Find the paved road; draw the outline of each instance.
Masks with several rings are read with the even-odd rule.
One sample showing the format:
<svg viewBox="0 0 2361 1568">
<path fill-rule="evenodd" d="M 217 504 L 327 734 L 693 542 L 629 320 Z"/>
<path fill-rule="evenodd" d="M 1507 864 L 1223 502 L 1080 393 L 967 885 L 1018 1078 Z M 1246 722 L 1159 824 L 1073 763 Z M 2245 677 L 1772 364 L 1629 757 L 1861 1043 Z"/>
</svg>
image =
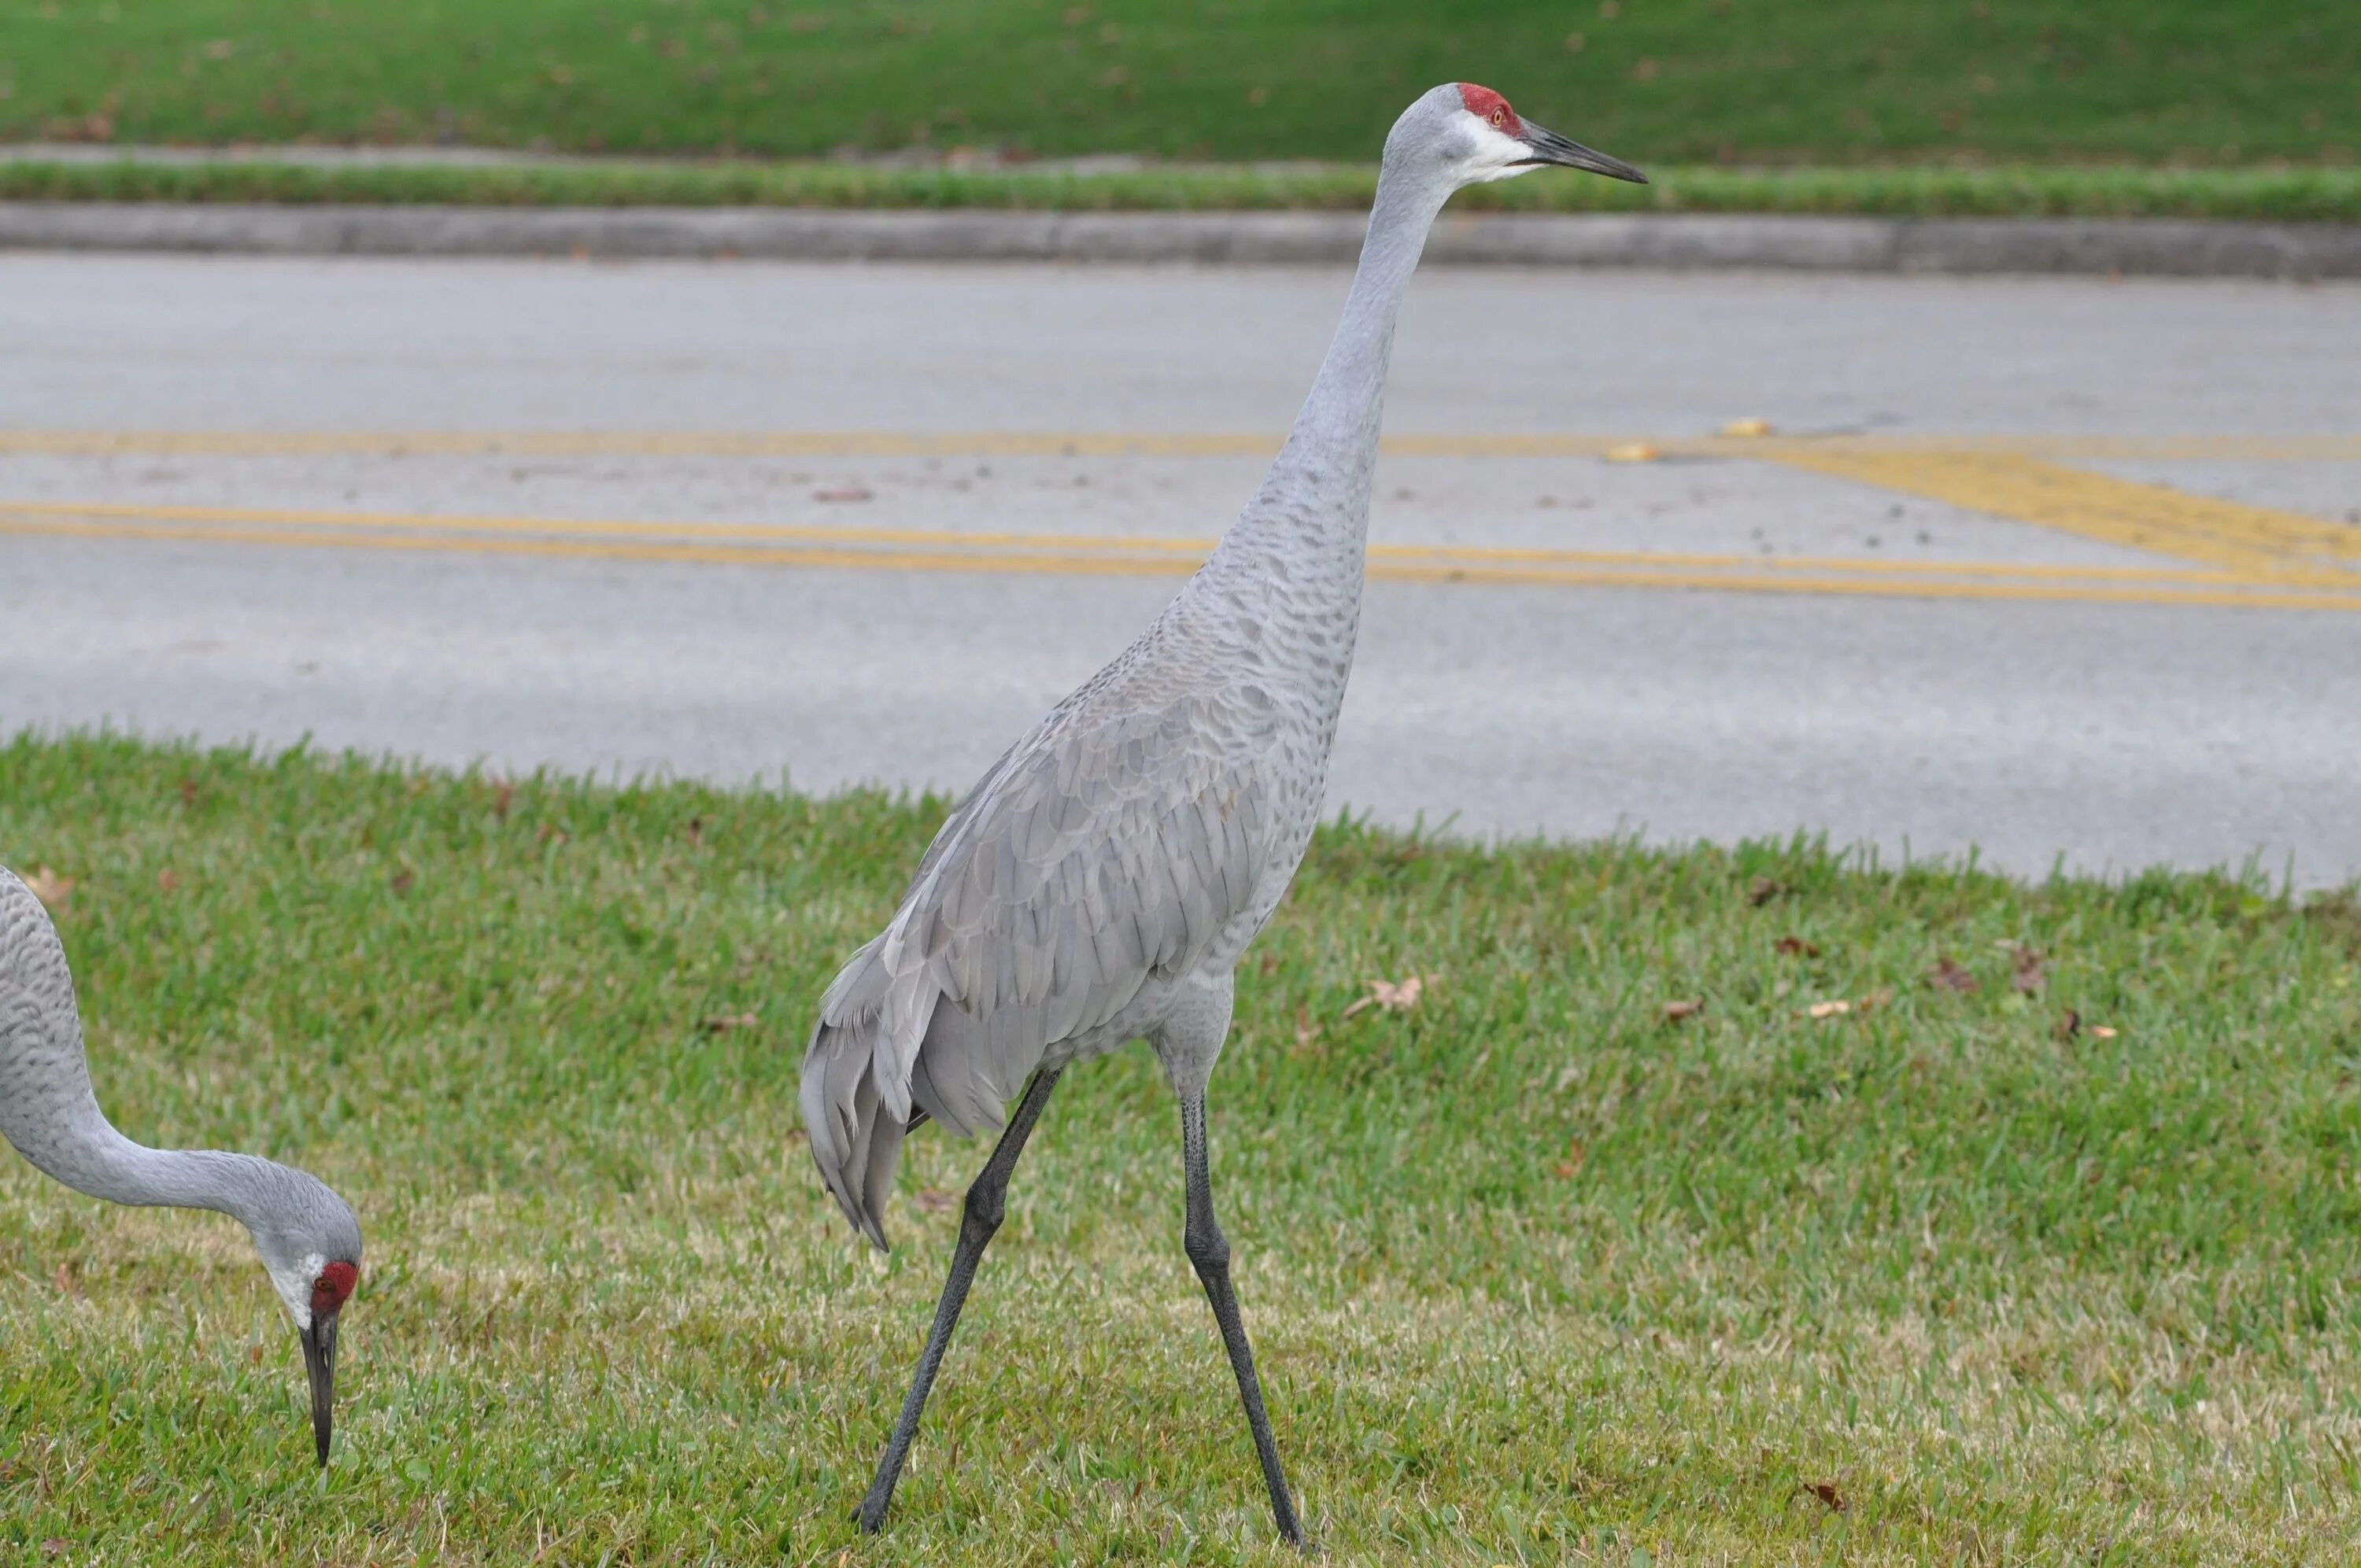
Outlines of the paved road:
<svg viewBox="0 0 2361 1568">
<path fill-rule="evenodd" d="M 1315 363 L 1345 281 L 1331 270 L 843 268 L 13 257 L 0 270 L 0 729 L 111 722 L 149 733 L 321 742 L 491 764 L 962 786 L 1010 735 L 1129 639 L 1250 488 Z M 1421 279 L 1401 327 L 1363 640 L 1331 801 L 1475 831 L 1730 838 L 1810 829 L 1918 857 L 1968 849 L 2013 870 L 2261 861 L 2312 884 L 2361 875 L 2361 289 L 2234 284 L 1435 272 Z M 1773 434 L 1716 434 L 1752 416 Z"/>
</svg>

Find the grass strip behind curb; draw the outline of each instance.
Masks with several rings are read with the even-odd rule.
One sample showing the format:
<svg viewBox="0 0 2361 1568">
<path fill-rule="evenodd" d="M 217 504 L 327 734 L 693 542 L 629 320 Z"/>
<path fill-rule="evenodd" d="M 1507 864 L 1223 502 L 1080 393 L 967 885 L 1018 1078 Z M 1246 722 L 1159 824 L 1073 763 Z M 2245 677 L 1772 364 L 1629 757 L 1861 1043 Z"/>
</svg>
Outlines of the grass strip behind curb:
<svg viewBox="0 0 2361 1568">
<path fill-rule="evenodd" d="M 13 0 L 0 5 L 0 136 L 196 144 L 432 142 L 578 152 L 815 157 L 843 147 L 1016 148 L 1042 157 L 1123 151 L 1197 161 L 1371 157 L 1403 104 L 1437 82 L 1485 82 L 1541 123 L 1638 163 L 1883 164 L 1943 159 L 2230 167 L 2267 162 L 2352 165 L 2361 8 L 2332 0 L 1824 0 L 1784 6 L 1719 0 L 1497 0 L 1477 9 L 1424 0 L 1251 0 L 1207 7 L 1152 0 L 896 0 L 891 5 L 760 0 Z"/>
<path fill-rule="evenodd" d="M 0 161 L 0 200 L 82 202 L 445 204 L 517 206 L 747 206 L 1065 211 L 1361 210 L 1375 189 L 1374 169 L 1261 170 L 1236 166 L 1176 166 L 1113 173 L 863 167 L 831 163 L 620 163 L 612 166 L 378 167 L 328 168 L 291 164 L 48 163 Z M 1692 166 L 1653 169 L 1647 188 L 1600 180 L 1542 178 L 1473 188 L 1455 199 L 1458 209 L 1532 212 L 1758 213 L 1921 217 L 2169 217 L 2279 222 L 2361 223 L 2361 169 L 2183 170 L 2054 167 L 1750 170 Z"/>
<path fill-rule="evenodd" d="M 2163 874 L 2024 884 L 1955 867 L 1878 871 L 1804 842 L 1720 849 L 1449 844 L 1334 825 L 1242 970 L 1237 1022 L 1211 1096 L 1216 1185 L 1279 1431 L 1312 1530 L 1339 1563 L 2069 1562 L 2217 1565 L 2345 1562 L 2361 1520 L 2361 909 L 2350 894 L 2296 903 L 2249 878 Z M 477 776 L 85 738 L 0 742 L 0 861 L 51 871 L 103 1104 L 143 1141 L 247 1148 L 302 1162 L 355 1199 L 368 1232 L 365 1279 L 344 1330 L 336 1463 L 314 1472 L 293 1340 L 234 1222 L 94 1203 L 0 1159 L 0 1541 L 27 1561 L 834 1563 L 857 1541 L 848 1517 L 909 1374 L 979 1148 L 926 1131 L 911 1141 L 883 1263 L 855 1246 L 807 1166 L 794 1110 L 800 1044 L 827 977 L 892 907 L 944 803 Z M 857 1546 L 860 1563 L 1280 1562 L 1218 1340 L 1181 1251 L 1177 1117 L 1153 1062 L 1136 1048 L 1069 1075 L 1027 1155 L 884 1537 Z M 1415 1007 L 1357 1006 L 1373 980 L 1426 979 Z"/>
</svg>

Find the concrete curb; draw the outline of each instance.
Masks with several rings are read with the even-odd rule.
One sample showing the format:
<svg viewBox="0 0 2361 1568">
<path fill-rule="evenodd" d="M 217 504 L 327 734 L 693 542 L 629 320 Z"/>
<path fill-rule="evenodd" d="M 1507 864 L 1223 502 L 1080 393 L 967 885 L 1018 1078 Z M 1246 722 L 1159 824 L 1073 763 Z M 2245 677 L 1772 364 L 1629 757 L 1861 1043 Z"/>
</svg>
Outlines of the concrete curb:
<svg viewBox="0 0 2361 1568">
<path fill-rule="evenodd" d="M 506 208 L 459 206 L 0 203 L 0 248 L 421 257 L 557 257 L 812 260 L 1342 264 L 1356 256 L 1365 221 L 1359 214 L 1281 212 L 1102 214 L 731 208 Z M 2361 278 L 2361 225 L 2269 225 L 2186 220 L 1904 219 L 1778 215 L 1473 214 L 1447 215 L 1435 231 L 1427 257 L 1441 264 L 1780 269 L 1929 274 L 2092 274 L 2309 280 Z"/>
</svg>

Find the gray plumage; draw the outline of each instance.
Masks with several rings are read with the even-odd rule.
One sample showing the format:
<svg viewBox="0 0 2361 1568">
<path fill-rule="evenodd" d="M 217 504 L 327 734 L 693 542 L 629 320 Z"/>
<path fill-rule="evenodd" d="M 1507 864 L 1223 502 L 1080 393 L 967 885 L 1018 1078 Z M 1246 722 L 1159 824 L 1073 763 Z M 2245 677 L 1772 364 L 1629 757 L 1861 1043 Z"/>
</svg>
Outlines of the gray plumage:
<svg viewBox="0 0 2361 1568">
<path fill-rule="evenodd" d="M 315 1433 L 322 1464 L 326 1460 L 336 1317 L 360 1262 L 362 1239 L 355 1214 L 337 1194 L 307 1173 L 252 1156 L 217 1151 L 150 1149 L 123 1135 L 103 1114 L 93 1092 L 74 987 L 63 948 L 47 911 L 33 892 L 9 870 L 0 866 L 0 1133 L 28 1162 L 69 1188 L 116 1204 L 206 1209 L 231 1215 L 247 1227 L 301 1339 L 312 1376 Z M 339 1263 L 353 1271 L 323 1294 L 323 1270 Z"/>
<path fill-rule="evenodd" d="M 961 1135 L 999 1124 L 1004 1104 L 1043 1063 L 1062 1066 L 1156 1031 L 1190 985 L 1221 985 L 1293 877 L 1323 807 L 1327 762 L 1356 637 L 1371 475 L 1396 305 L 1447 185 L 1403 182 L 1390 165 L 1367 247 L 1334 346 L 1284 451 L 1213 554 L 1139 639 L 1027 732 L 987 772 L 939 832 L 888 928 L 852 958 L 826 993 L 804 1067 L 802 1106 L 815 1159 L 842 1208 L 877 1247 L 903 1129 L 919 1110 Z"/>
<path fill-rule="evenodd" d="M 853 1224 L 878 1248 L 905 1133 L 927 1118 L 961 1135 L 1002 1124 L 1005 1103 L 1025 1088 L 1024 1105 L 968 1199 L 961 1245 L 919 1373 L 861 1518 L 880 1526 L 903 1455 L 983 1245 L 999 1222 L 1001 1190 L 1049 1088 L 1066 1066 L 1147 1036 L 1181 1102 L 1190 1250 L 1224 1330 L 1283 1534 L 1299 1539 L 1227 1278 L 1227 1248 L 1213 1221 L 1203 1142 L 1203 1092 L 1230 1022 L 1235 965 L 1284 894 L 1323 813 L 1326 771 L 1357 634 L 1372 475 L 1397 310 L 1434 216 L 1457 187 L 1554 162 L 1639 180 L 1636 170 L 1523 123 L 1488 90 L 1448 83 L 1417 99 L 1389 133 L 1366 244 L 1337 332 L 1281 454 L 1211 557 L 1139 639 L 1016 741 L 946 821 L 887 927 L 855 954 L 826 992 L 802 1069 L 801 1105 L 811 1150 L 827 1187 Z"/>
</svg>

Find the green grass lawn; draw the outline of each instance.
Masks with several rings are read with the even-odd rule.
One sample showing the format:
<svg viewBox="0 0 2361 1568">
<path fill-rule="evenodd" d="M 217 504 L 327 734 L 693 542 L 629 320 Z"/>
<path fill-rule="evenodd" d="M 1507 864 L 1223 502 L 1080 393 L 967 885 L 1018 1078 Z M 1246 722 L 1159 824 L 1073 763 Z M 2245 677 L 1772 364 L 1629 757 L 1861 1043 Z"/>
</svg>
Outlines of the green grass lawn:
<svg viewBox="0 0 2361 1568">
<path fill-rule="evenodd" d="M 277 164 L 186 167 L 149 163 L 74 164 L 0 159 L 0 200 L 45 201 L 439 203 L 485 205 L 893 207 L 1082 211 L 1267 209 L 1367 210 L 1375 188 L 1374 170 L 1352 167 L 1276 170 L 1231 166 L 1167 166 L 1121 172 L 869 168 L 829 163 L 634 163 L 595 167 L 324 168 Z M 1757 212 L 1905 216 L 2068 216 L 2234 218 L 2290 222 L 2361 222 L 2361 168 L 2191 170 L 2053 167 L 1758 170 L 1658 166 L 1648 186 L 1558 175 L 1470 188 L 1455 198 L 1455 208 L 1538 212 Z"/>
<path fill-rule="evenodd" d="M 1705 161 L 1849 163 L 1939 159 L 2237 164 L 2267 159 L 2352 164 L 2361 119 L 2361 7 L 2304 0 L 1872 0 L 1777 6 L 1759 0 L 1499 0 L 1485 6 L 1418 0 L 1224 0 L 1191 5 L 1130 0 L 0 0 L 0 140 L 61 136 L 143 141 L 441 141 L 591 150 L 813 155 L 840 147 L 983 146 L 1049 155 L 1121 150 L 1196 159 L 1367 159 L 1403 103 L 1433 82 L 1465 78 L 1494 84 L 1540 121 L 1646 166 Z"/>
<path fill-rule="evenodd" d="M 1238 1023 L 1212 1101 L 1216 1179 L 1284 1454 L 1335 1563 L 2293 1564 L 2352 1562 L 2361 1535 L 2361 905 L 2200 875 L 2023 885 L 1961 870 L 1866 870 L 1805 845 L 1654 852 L 1623 845 L 1463 849 L 1340 826 L 1327 831 L 1242 976 Z M 241 1232 L 219 1216 L 111 1210 L 0 1163 L 0 1558 L 68 1563 L 1279 1563 L 1228 1372 L 1182 1250 L 1177 1116 L 1151 1060 L 1136 1049 L 1070 1075 L 1037 1135 L 882 1542 L 860 1545 L 848 1522 L 918 1346 L 978 1147 L 917 1135 L 890 1217 L 901 1248 L 873 1263 L 826 1201 L 795 1128 L 797 1058 L 818 989 L 890 908 L 942 804 L 444 776 L 365 763 L 71 741 L 0 743 L 0 861 L 74 879 L 60 923 L 81 979 L 101 1101 L 146 1141 L 241 1146 L 302 1161 L 357 1201 L 370 1247 L 345 1332 L 338 1454 L 324 1479 L 312 1467 L 295 1346 Z M 1345 1013 L 1371 979 L 1434 976 L 1413 1011 Z"/>
</svg>

